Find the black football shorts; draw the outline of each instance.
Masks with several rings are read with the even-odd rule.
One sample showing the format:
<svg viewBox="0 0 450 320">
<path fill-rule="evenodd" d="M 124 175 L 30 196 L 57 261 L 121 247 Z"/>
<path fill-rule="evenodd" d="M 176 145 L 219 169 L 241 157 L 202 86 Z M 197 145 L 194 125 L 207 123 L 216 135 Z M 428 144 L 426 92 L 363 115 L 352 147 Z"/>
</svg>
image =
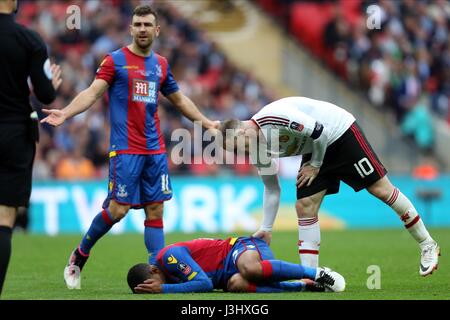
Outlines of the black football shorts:
<svg viewBox="0 0 450 320">
<path fill-rule="evenodd" d="M 323 162 L 318 175 L 309 187 L 305 185 L 297 190 L 297 199 L 304 198 L 315 194 L 323 190 L 327 190 L 326 194 L 333 194 L 338 193 L 341 181 L 349 185 L 357 192 L 368 187 L 386 175 L 387 171 L 381 163 L 370 145 L 361 129 L 355 121 L 347 131 L 327 148 Z M 311 154 L 305 154 L 302 158 L 302 164 L 311 160 Z"/>
</svg>

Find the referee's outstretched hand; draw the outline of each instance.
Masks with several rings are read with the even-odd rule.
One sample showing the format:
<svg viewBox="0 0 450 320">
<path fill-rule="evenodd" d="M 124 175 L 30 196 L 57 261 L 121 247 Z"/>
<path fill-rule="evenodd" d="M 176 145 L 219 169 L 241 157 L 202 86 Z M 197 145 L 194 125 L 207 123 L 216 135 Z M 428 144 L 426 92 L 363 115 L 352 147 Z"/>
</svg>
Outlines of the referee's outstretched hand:
<svg viewBox="0 0 450 320">
<path fill-rule="evenodd" d="M 56 127 L 62 124 L 66 119 L 65 113 L 61 110 L 55 109 L 42 109 L 43 112 L 48 115 L 48 116 L 41 120 L 40 122 L 41 124 L 46 123 L 47 123 L 55 127 Z"/>
</svg>

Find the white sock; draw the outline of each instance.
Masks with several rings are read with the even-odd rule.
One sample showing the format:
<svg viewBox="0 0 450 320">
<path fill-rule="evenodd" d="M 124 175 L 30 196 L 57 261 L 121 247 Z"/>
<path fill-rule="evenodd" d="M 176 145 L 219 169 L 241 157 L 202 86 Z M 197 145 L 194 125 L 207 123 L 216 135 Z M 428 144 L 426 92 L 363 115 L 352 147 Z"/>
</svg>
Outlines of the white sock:
<svg viewBox="0 0 450 320">
<path fill-rule="evenodd" d="M 386 202 L 397 214 L 404 223 L 405 227 L 415 240 L 419 243 L 427 243 L 433 240 L 427 230 L 423 222 L 412 203 L 405 195 L 400 192 L 398 188 L 394 188 L 393 192 L 389 198 Z"/>
<path fill-rule="evenodd" d="M 298 244 L 300 260 L 302 265 L 313 268 L 317 268 L 319 261 L 320 234 L 320 226 L 318 220 L 318 216 L 313 218 L 299 218 L 298 220 L 299 240 Z"/>
</svg>

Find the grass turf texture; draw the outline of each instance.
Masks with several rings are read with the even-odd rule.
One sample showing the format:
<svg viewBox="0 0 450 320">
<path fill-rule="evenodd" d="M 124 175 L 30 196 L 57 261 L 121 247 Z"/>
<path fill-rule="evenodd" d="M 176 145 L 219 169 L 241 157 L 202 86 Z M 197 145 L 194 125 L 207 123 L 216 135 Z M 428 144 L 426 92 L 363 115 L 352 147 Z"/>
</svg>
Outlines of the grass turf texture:
<svg viewBox="0 0 450 320">
<path fill-rule="evenodd" d="M 143 235 L 136 234 L 122 235 L 108 235 L 99 241 L 91 252 L 91 256 L 82 273 L 82 290 L 67 290 L 63 280 L 63 270 L 70 252 L 80 241 L 82 235 L 58 236 L 54 237 L 35 235 L 15 234 L 13 238 L 13 251 L 3 292 L 2 299 L 86 299 L 122 300 L 131 299 L 139 300 L 152 299 L 182 300 L 186 299 L 205 300 L 225 300 L 229 299 L 250 300 L 285 300 L 310 299 L 314 300 L 355 299 L 396 299 L 450 299 L 450 229 L 435 229 L 430 231 L 441 247 L 439 269 L 430 276 L 423 278 L 418 273 L 420 253 L 417 246 L 408 233 L 400 230 L 355 230 L 322 232 L 320 264 L 333 268 L 346 278 L 347 286 L 346 291 L 340 294 L 326 293 L 241 294 L 225 293 L 221 291 L 210 293 L 155 295 L 133 295 L 126 284 L 126 276 L 129 268 L 137 263 L 146 261 L 146 253 L 143 241 Z M 298 263 L 297 232 L 275 232 L 271 246 L 276 258 Z M 366 270 L 371 265 L 378 265 L 381 270 L 381 290 L 369 290 L 366 285 L 369 275 Z M 188 240 L 198 237 L 227 237 L 222 234 L 167 234 L 166 243 Z"/>
</svg>

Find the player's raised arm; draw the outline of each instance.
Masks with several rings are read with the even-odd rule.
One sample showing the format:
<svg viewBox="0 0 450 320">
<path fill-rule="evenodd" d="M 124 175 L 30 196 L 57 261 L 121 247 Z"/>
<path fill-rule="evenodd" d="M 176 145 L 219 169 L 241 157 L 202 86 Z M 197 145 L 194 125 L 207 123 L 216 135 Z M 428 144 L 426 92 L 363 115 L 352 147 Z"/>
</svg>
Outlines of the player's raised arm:
<svg viewBox="0 0 450 320">
<path fill-rule="evenodd" d="M 195 121 L 201 121 L 203 127 L 207 129 L 211 129 L 218 128 L 220 121 L 213 121 L 209 119 L 202 114 L 197 107 L 192 101 L 191 99 L 184 95 L 181 91 L 177 91 L 167 96 L 170 101 L 182 114 L 190 120 L 194 122 Z"/>
<path fill-rule="evenodd" d="M 43 109 L 42 111 L 48 115 L 47 117 L 41 120 L 41 123 L 47 123 L 55 127 L 61 125 L 66 120 L 76 115 L 85 111 L 93 105 L 97 99 L 101 97 L 108 88 L 108 84 L 105 80 L 101 79 L 95 79 L 91 85 L 91 86 L 79 93 L 72 101 L 68 106 L 61 110 L 55 109 Z"/>
</svg>

